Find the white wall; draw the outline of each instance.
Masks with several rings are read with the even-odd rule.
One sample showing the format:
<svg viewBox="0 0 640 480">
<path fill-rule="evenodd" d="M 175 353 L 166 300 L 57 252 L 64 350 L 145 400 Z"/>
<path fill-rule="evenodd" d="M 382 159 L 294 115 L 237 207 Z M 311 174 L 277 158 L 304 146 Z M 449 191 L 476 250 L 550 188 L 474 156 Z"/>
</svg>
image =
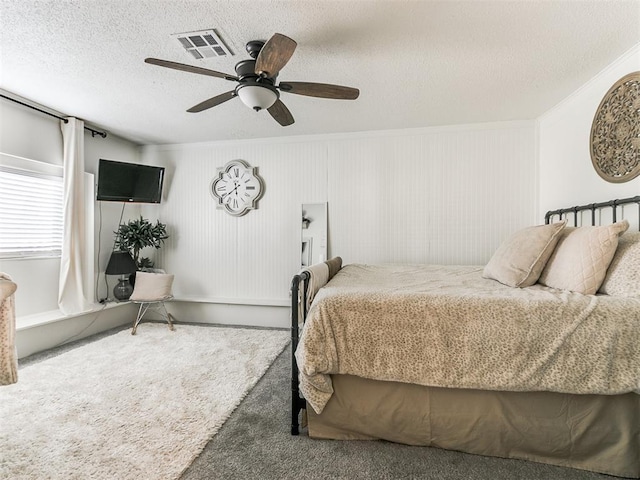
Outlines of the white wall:
<svg viewBox="0 0 640 480">
<path fill-rule="evenodd" d="M 415 262 L 451 264 L 484 264 L 503 238 L 520 227 L 541 222 L 545 210 L 640 194 L 640 178 L 624 184 L 605 183 L 593 170 L 589 155 L 589 136 L 592 118 L 602 97 L 614 82 L 631 71 L 640 71 L 640 46 L 637 46 L 536 122 L 530 121 L 338 135 L 143 147 L 142 154 L 135 145 L 115 137 L 85 137 L 87 172 L 96 174 L 98 158 L 148 163 L 168 167 L 162 205 L 126 206 L 124 219 L 140 215 L 167 223 L 172 236 L 157 256 L 157 264 L 176 275 L 175 294 L 184 301 L 170 304 L 179 320 L 279 326 L 288 325 L 288 292 L 291 276 L 300 268 L 300 209 L 302 203 L 328 202 L 329 255 L 341 255 L 346 263 Z M 0 104 L 0 152 L 55 164 L 62 165 L 62 142 L 58 121 L 3 100 Z M 208 189 L 217 169 L 237 157 L 258 167 L 267 187 L 259 209 L 237 219 L 217 210 Z M 0 268 L 19 278 L 18 305 L 35 304 L 42 310 L 57 297 L 57 267 L 54 262 L 25 260 L 19 266 L 2 264 Z M 107 315 L 77 317 L 62 325 L 24 329 L 18 340 L 22 352 L 32 353 L 86 329 L 83 335 L 115 325 L 119 319 L 118 307 Z M 96 203 L 96 271 L 100 277 L 96 297 L 107 296 L 102 278 L 123 204 Z"/>
<path fill-rule="evenodd" d="M 346 263 L 415 262 L 449 264 L 484 264 L 504 237 L 520 227 L 541 222 L 545 210 L 640 194 L 640 178 L 624 184 L 607 183 L 594 172 L 589 155 L 589 136 L 592 119 L 600 100 L 613 83 L 631 71 L 640 70 L 640 46 L 635 47 L 556 107 L 537 120 L 338 135 L 142 147 L 114 138 L 85 137 L 87 172 L 96 173 L 99 158 L 150 163 L 168 168 L 162 205 L 126 206 L 124 219 L 140 215 L 167 223 L 172 237 L 159 252 L 149 252 L 160 267 L 176 274 L 175 295 L 182 300 L 171 305 L 179 320 L 278 326 L 287 326 L 290 277 L 299 269 L 300 213 L 301 203 L 328 202 L 329 255 L 341 255 Z M 0 101 L 0 151 L 57 165 L 62 165 L 62 144 L 58 121 L 5 101 Z M 238 157 L 257 167 L 267 186 L 259 209 L 236 219 L 217 209 L 208 189 L 218 167 Z M 20 268 L 0 266 L 19 279 L 18 303 L 42 309 L 57 297 L 57 269 L 56 262 L 24 260 Z M 97 298 L 108 295 L 102 277 L 122 210 L 122 204 L 96 203 L 96 246 Z"/>
<path fill-rule="evenodd" d="M 300 269 L 301 203 L 328 202 L 329 256 L 341 255 L 344 262 L 478 264 L 485 263 L 503 238 L 518 228 L 539 221 L 536 210 L 536 131 L 534 121 L 354 134 L 182 145 L 144 146 L 142 156 L 144 162 L 167 167 L 165 197 L 156 214 L 167 225 L 172 236 L 160 252 L 159 264 L 176 275 L 174 294 L 185 301 L 219 304 L 287 305 L 290 279 Z M 217 208 L 208 188 L 218 168 L 233 159 L 243 159 L 258 168 L 267 188 L 258 209 L 242 217 L 232 217 Z M 208 321 L 227 323 L 227 319 L 211 309 Z M 275 325 L 285 326 L 289 320 L 285 308 Z M 180 305 L 173 302 L 174 313 L 180 318 Z"/>
<path fill-rule="evenodd" d="M 59 258 L 35 259 L 0 260 L 0 270 L 10 274 L 19 287 L 16 293 L 16 310 L 19 330 L 17 338 L 18 349 L 22 356 L 57 344 L 61 339 L 68 338 L 83 330 L 81 337 L 129 321 L 129 314 L 120 319 L 111 312 L 102 316 L 87 329 L 87 325 L 95 319 L 93 314 L 77 317 L 43 327 L 33 327 L 33 318 L 26 317 L 47 312 L 46 318 L 54 317 L 57 309 Z M 59 120 L 34 111 L 4 99 L 0 99 L 0 152 L 14 156 L 60 166 L 62 165 L 62 137 Z M 98 297 L 106 296 L 103 274 L 113 242 L 113 232 L 117 227 L 123 204 L 94 203 L 96 263 L 95 267 Z M 85 172 L 96 174 L 99 157 L 139 162 L 139 147 L 133 143 L 111 136 L 104 139 L 98 136 L 92 137 L 90 132 L 85 131 Z M 138 214 L 139 208 L 127 205 L 127 213 Z M 116 284 L 111 277 L 110 288 Z"/>
<path fill-rule="evenodd" d="M 558 105 L 538 119 L 540 141 L 539 155 L 540 173 L 539 208 L 541 212 L 561 208 L 640 195 L 640 177 L 626 183 L 616 184 L 607 182 L 598 175 L 592 165 L 589 148 L 591 127 L 595 113 L 603 97 L 615 82 L 629 73 L 640 70 L 640 45 L 637 45 Z"/>
<path fill-rule="evenodd" d="M 607 183 L 594 172 L 589 155 L 589 136 L 592 119 L 601 98 L 615 81 L 630 72 L 640 70 L 640 46 L 635 47 L 572 95 L 537 120 L 338 135 L 142 147 L 142 153 L 134 144 L 115 138 L 85 137 L 87 172 L 96 173 L 98 158 L 143 162 L 167 167 L 163 204 L 125 207 L 124 219 L 140 215 L 167 223 L 172 237 L 159 252 L 149 252 L 160 267 L 176 274 L 174 293 L 183 302 L 174 302 L 171 307 L 179 320 L 281 326 L 288 324 L 288 292 L 291 276 L 299 269 L 300 213 L 301 203 L 328 202 L 329 255 L 341 255 L 346 263 L 419 262 L 449 264 L 484 264 L 504 237 L 522 226 L 542 222 L 545 210 L 640 194 L 640 178 L 624 184 Z M 0 102 L 0 151 L 60 165 L 62 161 L 61 137 L 57 121 L 4 101 Z M 257 167 L 267 186 L 259 209 L 237 219 L 217 209 L 208 188 L 219 167 L 238 157 Z M 123 205 L 104 202 L 96 205 L 97 273 L 104 270 Z M 28 288 L 19 289 L 22 303 L 55 298 L 46 288 L 57 281 L 56 265 L 25 263 L 16 276 L 34 279 Z M 105 286 L 99 283 L 97 297 L 107 296 Z M 25 293 L 38 290 L 35 298 Z"/>
</svg>

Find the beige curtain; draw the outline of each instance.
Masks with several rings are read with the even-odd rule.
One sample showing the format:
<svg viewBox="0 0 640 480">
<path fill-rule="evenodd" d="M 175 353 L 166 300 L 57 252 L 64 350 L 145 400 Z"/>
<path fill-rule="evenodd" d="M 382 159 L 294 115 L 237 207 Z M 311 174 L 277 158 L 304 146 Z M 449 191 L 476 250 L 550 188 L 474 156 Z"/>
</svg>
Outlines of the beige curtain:
<svg viewBox="0 0 640 480">
<path fill-rule="evenodd" d="M 85 207 L 84 200 L 85 196 L 84 179 L 84 122 L 74 118 L 66 118 L 67 122 L 61 121 L 63 140 L 64 178 L 64 227 L 60 271 L 58 303 L 60 310 L 66 315 L 80 313 L 89 309 L 88 295 L 85 291 L 84 270 L 83 264 L 87 247 L 85 239 Z"/>
</svg>

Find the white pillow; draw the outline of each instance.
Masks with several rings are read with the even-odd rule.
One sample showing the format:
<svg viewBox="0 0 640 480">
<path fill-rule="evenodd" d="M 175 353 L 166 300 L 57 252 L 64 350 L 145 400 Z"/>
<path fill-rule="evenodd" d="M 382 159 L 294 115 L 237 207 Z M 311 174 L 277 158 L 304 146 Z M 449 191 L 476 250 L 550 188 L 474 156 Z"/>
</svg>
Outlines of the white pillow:
<svg viewBox="0 0 640 480">
<path fill-rule="evenodd" d="M 174 274 L 162 274 L 137 271 L 135 277 L 135 281 L 134 290 L 129 300 L 134 301 L 157 301 L 166 300 L 172 297 L 172 285 L 174 278 Z"/>
<path fill-rule="evenodd" d="M 617 247 L 619 235 L 626 231 L 629 226 L 629 222 L 625 220 L 608 226 L 601 226 L 567 227 L 562 231 L 557 245 L 539 279 L 540 284 L 559 289 L 568 290 L 584 294 L 595 294 L 598 290 L 604 279 Z"/>
<path fill-rule="evenodd" d="M 626 233 L 619 238 L 619 243 L 606 275 L 605 279 L 599 290 L 599 293 L 621 296 L 640 296 L 640 232 Z"/>
<path fill-rule="evenodd" d="M 514 233 L 501 244 L 483 270 L 483 277 L 496 280 L 501 283 L 513 287 L 527 287 L 535 284 L 553 251 L 558 241 L 559 235 L 566 224 L 566 220 L 558 223 L 528 227 Z"/>
</svg>

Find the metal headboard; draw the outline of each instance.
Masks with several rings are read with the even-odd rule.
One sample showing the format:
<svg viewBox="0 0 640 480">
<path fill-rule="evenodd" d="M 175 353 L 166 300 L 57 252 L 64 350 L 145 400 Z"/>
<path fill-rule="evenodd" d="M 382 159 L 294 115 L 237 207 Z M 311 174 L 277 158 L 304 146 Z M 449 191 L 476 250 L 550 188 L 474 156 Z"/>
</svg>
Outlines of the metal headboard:
<svg viewBox="0 0 640 480">
<path fill-rule="evenodd" d="M 578 227 L 578 212 L 591 211 L 591 225 L 596 225 L 596 212 L 605 208 L 612 207 L 612 221 L 617 222 L 617 210 L 619 206 L 636 203 L 638 206 L 639 230 L 640 228 L 640 196 L 637 196 L 628 198 L 612 200 L 605 202 L 588 204 L 584 205 L 565 208 L 549 211 L 545 215 L 545 223 L 549 224 L 553 217 L 558 215 L 560 220 L 562 220 L 565 214 L 573 213 L 574 219 L 574 226 Z"/>
</svg>

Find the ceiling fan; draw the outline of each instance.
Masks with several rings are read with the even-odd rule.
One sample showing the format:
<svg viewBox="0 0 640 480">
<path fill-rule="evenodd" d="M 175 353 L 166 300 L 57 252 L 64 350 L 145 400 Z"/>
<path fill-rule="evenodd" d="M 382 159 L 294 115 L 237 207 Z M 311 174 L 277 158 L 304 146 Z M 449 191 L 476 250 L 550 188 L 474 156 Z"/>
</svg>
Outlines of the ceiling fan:
<svg viewBox="0 0 640 480">
<path fill-rule="evenodd" d="M 232 90 L 210 98 L 188 109 L 192 113 L 199 112 L 221 104 L 236 97 L 240 98 L 243 103 L 257 112 L 265 108 L 280 125 L 287 126 L 294 123 L 293 117 L 288 109 L 280 99 L 280 92 L 323 98 L 353 100 L 359 97 L 359 89 L 344 86 L 320 83 L 304 82 L 281 82 L 276 85 L 276 77 L 292 56 L 297 45 L 295 41 L 284 35 L 276 33 L 266 43 L 261 41 L 251 41 L 246 44 L 246 49 L 252 59 L 241 61 L 235 65 L 236 76 L 212 70 L 154 58 L 145 58 L 146 63 L 193 73 L 221 78 L 226 80 L 238 82 L 237 86 Z"/>
</svg>

